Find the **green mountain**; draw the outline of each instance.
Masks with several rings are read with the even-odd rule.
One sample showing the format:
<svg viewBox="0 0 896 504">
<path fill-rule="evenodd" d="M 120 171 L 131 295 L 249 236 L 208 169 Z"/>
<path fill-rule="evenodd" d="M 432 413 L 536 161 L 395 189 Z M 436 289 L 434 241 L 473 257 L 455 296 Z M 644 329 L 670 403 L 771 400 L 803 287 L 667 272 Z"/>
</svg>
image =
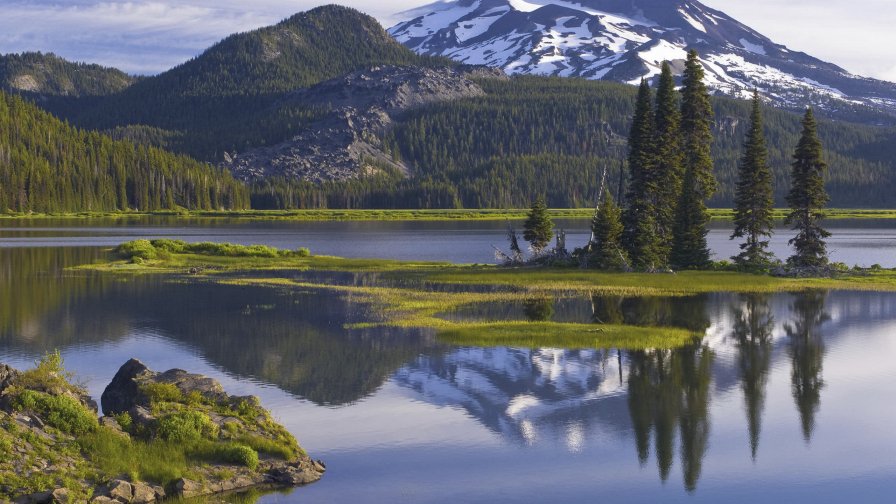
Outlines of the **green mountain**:
<svg viewBox="0 0 896 504">
<path fill-rule="evenodd" d="M 51 109 L 81 125 L 97 129 L 107 129 L 136 124 L 167 129 L 193 129 L 226 120 L 236 123 L 248 111 L 274 102 L 284 94 L 367 66 L 380 64 L 427 65 L 444 60 L 419 56 L 392 39 L 375 19 L 350 8 L 330 5 L 297 14 L 276 25 L 229 36 L 193 59 L 159 75 L 144 79 L 120 93 L 100 100 L 69 100 L 50 105 Z"/>
<path fill-rule="evenodd" d="M 0 212 L 46 212 L 140 210 L 147 211 L 182 208 L 193 209 L 238 209 L 247 207 L 248 197 L 244 186 L 227 173 L 182 155 L 175 155 L 153 147 L 137 146 L 129 142 L 117 141 L 99 133 L 86 131 L 72 127 L 17 96 L 0 91 Z"/>
<path fill-rule="evenodd" d="M 253 197 L 254 207 L 377 207 L 458 206 L 467 207 L 526 208 L 538 193 L 544 193 L 551 207 L 592 207 L 606 169 L 606 186 L 619 198 L 623 193 L 618 175 L 625 171 L 628 133 L 637 89 L 633 86 L 579 79 L 539 77 L 518 77 L 511 79 L 478 79 L 486 95 L 422 107 L 400 116 L 382 139 L 383 150 L 405 165 L 412 178 L 406 179 L 396 174 L 324 184 L 297 183 L 281 179 L 256 182 Z M 819 127 L 830 167 L 827 183 L 833 207 L 893 207 L 896 203 L 896 129 L 823 120 Z M 735 181 L 750 112 L 748 101 L 719 98 L 714 99 L 715 115 L 713 156 L 720 189 L 710 203 L 717 208 L 732 206 Z M 777 205 L 783 206 L 789 183 L 791 157 L 800 135 L 800 115 L 774 109 L 765 110 Z"/>
<path fill-rule="evenodd" d="M 139 80 L 119 70 L 93 64 L 73 63 L 63 59 L 51 53 L 47 54 L 37 53 L 29 53 L 0 55 L 0 89 L 8 91 L 30 93 L 43 96 L 101 96 L 120 92 Z"/>
</svg>

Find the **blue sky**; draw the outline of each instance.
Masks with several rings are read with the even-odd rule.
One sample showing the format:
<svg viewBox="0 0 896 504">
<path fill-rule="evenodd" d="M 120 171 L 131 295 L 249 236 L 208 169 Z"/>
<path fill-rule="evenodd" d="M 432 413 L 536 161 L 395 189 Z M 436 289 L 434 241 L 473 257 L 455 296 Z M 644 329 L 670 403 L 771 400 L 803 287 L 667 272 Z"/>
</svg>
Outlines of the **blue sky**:
<svg viewBox="0 0 896 504">
<path fill-rule="evenodd" d="M 190 58 L 226 35 L 271 24 L 290 15 L 327 2 L 311 0 L 1 0 L 0 5 L 0 53 L 34 50 L 56 53 L 69 59 L 99 63 L 135 73 L 150 74 L 162 71 Z M 896 0 L 703 0 L 704 4 L 724 11 L 778 42 L 841 66 L 854 73 L 896 81 L 896 60 L 892 48 L 896 46 Z M 428 2 L 409 0 L 350 0 L 335 2 L 351 6 L 375 16 L 387 27 L 399 20 L 394 14 Z"/>
</svg>

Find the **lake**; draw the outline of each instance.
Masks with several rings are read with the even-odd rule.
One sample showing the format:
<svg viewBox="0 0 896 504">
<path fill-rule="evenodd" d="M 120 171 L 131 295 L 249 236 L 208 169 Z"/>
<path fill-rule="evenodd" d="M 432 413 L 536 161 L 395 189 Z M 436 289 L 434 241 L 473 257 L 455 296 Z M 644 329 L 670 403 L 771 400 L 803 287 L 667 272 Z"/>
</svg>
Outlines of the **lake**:
<svg viewBox="0 0 896 504">
<path fill-rule="evenodd" d="M 188 241 L 218 241 L 246 244 L 264 244 L 282 248 L 309 247 L 314 254 L 352 257 L 490 264 L 495 262 L 494 247 L 507 248 L 506 234 L 508 223 L 499 221 L 390 221 L 380 222 L 358 221 L 315 222 L 289 221 L 254 221 L 234 219 L 193 219 L 149 217 L 142 218 L 100 219 L 81 221 L 72 219 L 0 220 L 0 247 L 36 247 L 111 246 L 137 238 L 179 238 Z M 828 241 L 831 260 L 850 265 L 896 267 L 896 220 L 832 220 L 824 223 L 834 234 Z M 712 224 L 707 241 L 717 260 L 728 259 L 739 252 L 737 241 L 730 240 L 731 224 L 722 220 Z M 571 249 L 584 245 L 589 240 L 588 220 L 557 220 L 557 225 L 567 230 L 567 246 Z M 792 253 L 787 242 L 793 234 L 783 227 L 771 238 L 770 249 L 784 260 Z M 513 222 L 517 229 L 521 229 L 521 222 Z"/>
<path fill-rule="evenodd" d="M 175 282 L 159 277 L 128 279 L 61 271 L 68 266 L 93 261 L 105 253 L 99 248 L 141 236 L 260 243 L 348 256 L 491 262 L 490 244 L 502 245 L 503 223 L 434 223 L 128 222 L 93 227 L 73 222 L 0 222 L 0 361 L 25 368 L 46 351 L 57 348 L 95 398 L 127 358 L 138 357 L 157 371 L 177 367 L 213 376 L 232 394 L 256 394 L 313 456 L 329 464 L 323 481 L 288 493 L 264 495 L 258 502 L 394 503 L 521 502 L 845 502 L 891 502 L 896 488 L 896 410 L 890 401 L 896 370 L 896 293 L 828 292 L 764 295 L 715 294 L 680 298 L 587 297 L 477 306 L 442 314 L 446 318 L 536 319 L 685 327 L 705 334 L 701 341 L 674 351 L 639 351 L 457 347 L 427 331 L 400 329 L 345 329 L 343 325 L 378 317 L 374 307 L 329 292 Z M 830 249 L 846 263 L 894 265 L 895 223 L 853 223 L 835 229 Z M 722 227 L 711 233 L 712 246 L 727 244 Z M 570 221 L 570 243 L 585 232 Z"/>
</svg>

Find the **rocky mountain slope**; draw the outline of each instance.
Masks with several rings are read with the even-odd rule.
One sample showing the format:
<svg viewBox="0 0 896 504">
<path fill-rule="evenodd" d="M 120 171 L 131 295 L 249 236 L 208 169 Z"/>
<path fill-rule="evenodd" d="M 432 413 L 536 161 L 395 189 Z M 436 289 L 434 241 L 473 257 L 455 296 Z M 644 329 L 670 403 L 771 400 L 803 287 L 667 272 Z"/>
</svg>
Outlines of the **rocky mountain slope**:
<svg viewBox="0 0 896 504">
<path fill-rule="evenodd" d="M 502 77 L 503 73 L 471 68 L 437 68 L 382 66 L 359 71 L 297 91 L 286 98 L 284 102 L 325 111 L 319 118 L 293 137 L 275 145 L 253 149 L 226 157 L 224 163 L 238 178 L 249 181 L 271 177 L 284 177 L 312 181 L 343 180 L 373 174 L 385 167 L 407 173 L 407 168 L 383 149 L 381 138 L 399 113 L 435 103 L 485 95 L 481 87 L 468 78 L 472 73 Z"/>
<path fill-rule="evenodd" d="M 789 49 L 725 14 L 693 0 L 459 0 L 440 2 L 404 13 L 407 20 L 388 30 L 396 39 L 420 54 L 445 56 L 469 64 L 483 64 L 504 69 L 507 73 L 580 77 L 632 83 L 658 75 L 661 62 L 668 59 L 680 69 L 688 49 L 697 49 L 707 70 L 708 85 L 720 93 L 746 99 L 754 86 L 778 106 L 796 109 L 813 104 L 832 114 L 863 113 L 869 119 L 880 113 L 896 116 L 896 84 L 856 76 L 835 65 Z"/>
</svg>

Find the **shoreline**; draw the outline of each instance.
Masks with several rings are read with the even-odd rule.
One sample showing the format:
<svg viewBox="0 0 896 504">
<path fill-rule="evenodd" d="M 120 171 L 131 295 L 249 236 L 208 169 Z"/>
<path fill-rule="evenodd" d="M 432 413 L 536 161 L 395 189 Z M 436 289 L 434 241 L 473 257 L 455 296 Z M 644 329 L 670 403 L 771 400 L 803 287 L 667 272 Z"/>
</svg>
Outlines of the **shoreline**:
<svg viewBox="0 0 896 504">
<path fill-rule="evenodd" d="M 0 223 L 5 221 L 50 220 L 54 219 L 91 221 L 106 219 L 117 220 L 159 218 L 169 218 L 177 220 L 200 219 L 229 219 L 255 221 L 275 221 L 320 222 L 337 221 L 496 221 L 525 219 L 529 209 L 465 209 L 435 210 L 364 210 L 317 209 L 313 210 L 256 210 L 234 211 L 195 211 L 183 212 L 173 211 L 151 212 L 88 212 L 49 214 L 0 214 Z M 828 220 L 855 219 L 896 219 L 896 209 L 827 209 L 826 214 Z M 591 220 L 594 208 L 576 209 L 548 209 L 551 219 Z M 710 209 L 711 219 L 719 221 L 730 221 L 734 211 L 730 209 Z M 779 221 L 787 214 L 787 209 L 774 209 L 774 218 Z"/>
</svg>

